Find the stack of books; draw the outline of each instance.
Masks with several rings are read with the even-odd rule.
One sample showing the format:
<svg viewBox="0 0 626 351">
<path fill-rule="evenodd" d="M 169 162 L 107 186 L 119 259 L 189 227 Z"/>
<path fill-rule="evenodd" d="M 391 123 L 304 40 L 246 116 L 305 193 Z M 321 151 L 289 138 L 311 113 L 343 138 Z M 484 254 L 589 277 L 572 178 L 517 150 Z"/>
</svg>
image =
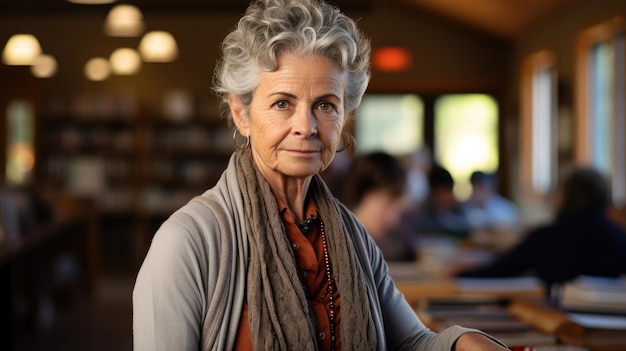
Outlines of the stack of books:
<svg viewBox="0 0 626 351">
<path fill-rule="evenodd" d="M 581 276 L 575 280 L 567 283 L 563 286 L 560 298 L 560 305 L 564 310 L 573 311 L 616 314 L 626 315 L 626 277 L 614 278 L 586 276 Z"/>
<path fill-rule="evenodd" d="M 581 277 L 564 285 L 558 300 L 558 305 L 554 306 L 548 302 L 524 299 L 515 300 L 506 308 L 511 314 L 533 326 L 536 330 L 556 336 L 560 342 L 584 347 L 594 350 L 626 350 L 626 283 L 624 278 Z"/>
<path fill-rule="evenodd" d="M 490 297 L 460 297 L 429 299 L 427 304 L 417 310 L 417 314 L 426 325 L 433 330 L 440 331 L 454 325 L 478 329 L 494 337 L 509 346 L 555 346 L 557 341 L 555 336 L 535 329 L 532 324 L 518 318 L 506 309 L 511 302 L 508 298 Z"/>
</svg>

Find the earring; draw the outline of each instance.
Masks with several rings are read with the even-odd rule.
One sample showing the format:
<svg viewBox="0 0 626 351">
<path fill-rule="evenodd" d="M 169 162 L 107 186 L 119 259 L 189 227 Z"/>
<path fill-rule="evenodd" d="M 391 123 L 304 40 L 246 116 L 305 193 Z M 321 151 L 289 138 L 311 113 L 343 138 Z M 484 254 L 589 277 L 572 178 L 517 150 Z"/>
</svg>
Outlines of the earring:
<svg viewBox="0 0 626 351">
<path fill-rule="evenodd" d="M 343 144 L 341 148 L 337 149 L 336 152 L 342 152 L 346 150 L 351 149 L 355 143 L 355 141 L 353 137 L 350 133 L 346 132 L 343 132 L 341 137 L 342 143 Z"/>
<path fill-rule="evenodd" d="M 245 136 L 245 143 L 242 144 L 244 145 L 238 144 L 237 139 L 237 134 L 239 133 L 238 129 L 235 129 L 233 135 L 233 143 L 236 149 L 239 150 L 244 150 L 248 148 L 250 144 L 250 138 L 249 136 Z"/>
</svg>

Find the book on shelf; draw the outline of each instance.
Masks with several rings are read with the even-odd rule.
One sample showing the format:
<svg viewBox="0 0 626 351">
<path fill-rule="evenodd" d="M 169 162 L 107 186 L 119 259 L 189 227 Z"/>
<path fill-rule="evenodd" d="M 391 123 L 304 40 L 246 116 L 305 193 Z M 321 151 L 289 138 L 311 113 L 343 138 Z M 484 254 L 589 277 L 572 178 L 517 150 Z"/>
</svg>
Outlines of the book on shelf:
<svg viewBox="0 0 626 351">
<path fill-rule="evenodd" d="M 572 313 L 552 306 L 548 302 L 541 300 L 518 299 L 512 302 L 507 309 L 511 314 L 533 326 L 536 330 L 556 336 L 560 341 L 567 344 L 585 347 L 595 350 L 626 350 L 626 316 L 603 314 Z"/>
<path fill-rule="evenodd" d="M 6 189 L 0 188 L 0 245 L 5 243 L 18 237 L 20 232 L 19 223 L 19 217 L 17 209 L 16 200 L 13 194 L 13 192 Z"/>
</svg>

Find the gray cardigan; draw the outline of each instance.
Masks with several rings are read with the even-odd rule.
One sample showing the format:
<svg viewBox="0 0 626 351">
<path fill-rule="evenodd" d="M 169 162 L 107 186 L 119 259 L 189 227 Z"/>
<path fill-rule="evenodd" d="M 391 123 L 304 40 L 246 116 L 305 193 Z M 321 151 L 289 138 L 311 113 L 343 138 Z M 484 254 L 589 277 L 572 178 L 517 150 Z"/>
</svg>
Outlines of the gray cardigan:
<svg viewBox="0 0 626 351">
<path fill-rule="evenodd" d="M 133 335 L 135 351 L 164 350 L 231 350 L 234 344 L 246 293 L 246 262 L 248 255 L 248 244 L 245 232 L 245 218 L 242 197 L 237 180 L 233 157 L 216 186 L 177 210 L 157 231 L 137 277 L 133 293 Z M 453 343 L 463 333 L 476 330 L 453 326 L 437 334 L 425 327 L 393 283 L 381 253 L 363 227 L 352 213 L 342 207 L 342 214 L 355 247 L 355 251 L 367 281 L 369 299 L 379 343 L 378 350 L 451 350 Z"/>
</svg>

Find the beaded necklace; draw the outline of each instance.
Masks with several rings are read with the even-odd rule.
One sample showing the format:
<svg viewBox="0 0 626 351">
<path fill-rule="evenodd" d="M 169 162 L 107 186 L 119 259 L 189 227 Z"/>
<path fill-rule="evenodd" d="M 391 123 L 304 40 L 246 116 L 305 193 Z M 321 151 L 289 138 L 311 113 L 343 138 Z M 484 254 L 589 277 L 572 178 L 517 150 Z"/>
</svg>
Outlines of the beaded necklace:
<svg viewBox="0 0 626 351">
<path fill-rule="evenodd" d="M 322 241 L 322 245 L 325 268 L 325 276 L 327 288 L 326 291 L 319 300 L 319 303 L 323 303 L 327 297 L 329 302 L 329 312 L 330 346 L 330 350 L 332 351 L 336 350 L 336 316 L 335 295 L 337 291 L 336 283 L 332 273 L 332 269 L 329 255 L 327 238 L 326 236 L 324 222 L 320 219 L 319 219 L 320 237 Z M 311 223 L 319 218 L 319 214 L 317 218 L 312 216 L 299 224 L 297 224 L 303 234 L 306 235 L 310 227 Z M 314 295 L 317 295 L 317 292 L 326 284 L 322 283 L 316 290 Z M 311 298 L 305 287 L 305 292 L 309 301 Z"/>
</svg>

